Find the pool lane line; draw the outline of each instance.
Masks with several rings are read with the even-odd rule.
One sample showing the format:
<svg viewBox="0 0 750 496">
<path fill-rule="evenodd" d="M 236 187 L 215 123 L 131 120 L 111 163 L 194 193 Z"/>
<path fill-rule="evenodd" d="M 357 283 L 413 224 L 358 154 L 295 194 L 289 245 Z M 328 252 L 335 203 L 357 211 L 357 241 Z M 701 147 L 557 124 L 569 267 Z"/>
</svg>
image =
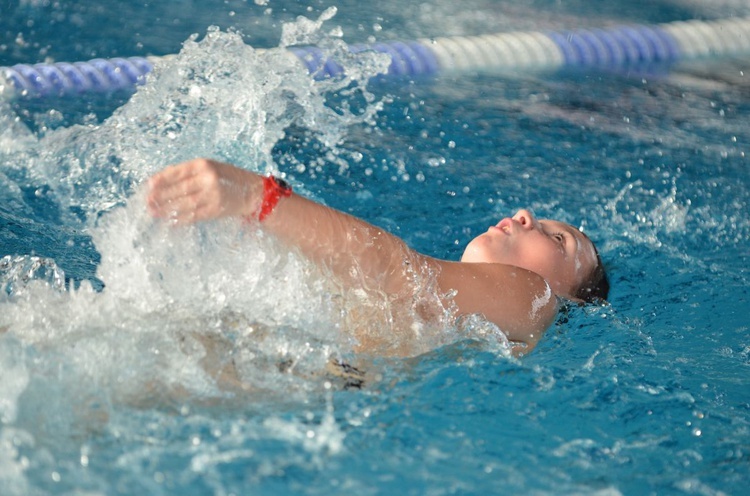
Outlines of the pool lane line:
<svg viewBox="0 0 750 496">
<path fill-rule="evenodd" d="M 667 64 L 685 60 L 726 57 L 750 52 L 750 18 L 731 18 L 711 21 L 690 20 L 654 25 L 623 25 L 606 28 L 579 29 L 567 31 L 513 32 L 475 36 L 460 36 L 352 45 L 348 47 L 351 53 L 371 51 L 387 54 L 392 58 L 386 76 L 397 77 L 428 76 L 446 72 L 467 71 L 548 71 L 565 67 L 619 69 L 652 64 Z M 95 59 L 87 62 L 39 64 L 19 64 L 9 67 L 0 67 L 0 99 L 35 98 L 131 90 L 143 83 L 155 64 L 164 57 L 131 57 L 127 58 Z M 342 76 L 345 68 L 323 49 L 313 46 L 288 48 L 316 79 Z"/>
</svg>

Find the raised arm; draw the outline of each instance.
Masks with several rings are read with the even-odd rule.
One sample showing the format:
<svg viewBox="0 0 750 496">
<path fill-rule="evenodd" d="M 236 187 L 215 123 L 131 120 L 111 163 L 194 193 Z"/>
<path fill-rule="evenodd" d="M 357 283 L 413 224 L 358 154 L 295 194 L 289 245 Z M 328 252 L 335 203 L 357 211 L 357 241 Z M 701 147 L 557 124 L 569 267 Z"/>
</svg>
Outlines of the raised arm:
<svg viewBox="0 0 750 496">
<path fill-rule="evenodd" d="M 408 248 L 401 239 L 357 218 L 314 202 L 295 194 L 280 200 L 262 222 L 263 228 L 285 243 L 298 249 L 307 257 L 326 266 L 345 282 L 353 277 L 364 278 L 371 287 L 380 286 L 387 292 L 398 291 L 403 283 L 404 265 L 419 254 Z M 148 206 L 154 216 L 170 219 L 179 224 L 184 224 L 224 217 L 242 217 L 251 222 L 257 222 L 263 196 L 263 177 L 227 164 L 201 159 L 197 159 L 180 165 L 169 167 L 151 178 Z"/>
<path fill-rule="evenodd" d="M 475 264 L 443 261 L 422 255 L 407 247 L 401 239 L 360 219 L 293 194 L 282 199 L 262 221 L 263 228 L 284 242 L 299 249 L 305 256 L 327 267 L 347 285 L 361 284 L 392 294 L 415 291 L 412 268 L 421 268 L 436 274 L 439 288 L 444 294 L 455 293 L 454 301 L 461 314 L 480 313 L 503 329 L 511 340 L 521 341 L 533 346 L 554 317 L 556 310 L 555 299 L 542 277 L 523 269 L 499 264 Z M 153 216 L 171 219 L 182 224 L 230 216 L 257 220 L 263 197 L 263 177 L 230 165 L 202 159 L 197 159 L 180 165 L 169 167 L 151 178 L 148 206 Z"/>
</svg>

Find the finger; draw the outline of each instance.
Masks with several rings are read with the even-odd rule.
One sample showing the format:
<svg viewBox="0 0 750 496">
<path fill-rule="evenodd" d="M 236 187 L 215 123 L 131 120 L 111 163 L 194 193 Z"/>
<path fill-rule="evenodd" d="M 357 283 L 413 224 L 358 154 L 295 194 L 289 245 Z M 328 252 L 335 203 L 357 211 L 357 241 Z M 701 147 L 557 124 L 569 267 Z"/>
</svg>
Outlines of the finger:
<svg viewBox="0 0 750 496">
<path fill-rule="evenodd" d="M 201 180 L 200 176 L 191 176 L 171 184 L 165 184 L 160 187 L 154 188 L 149 196 L 149 201 L 157 203 L 168 203 L 184 197 L 199 196 L 206 193 L 208 189 L 205 181 Z"/>
<path fill-rule="evenodd" d="M 190 161 L 178 164 L 169 166 L 157 173 L 153 175 L 149 181 L 149 185 L 152 186 L 160 184 L 169 184 L 181 180 L 194 174 L 194 167 Z"/>
<path fill-rule="evenodd" d="M 149 199 L 147 205 L 149 210 L 154 217 L 158 217 L 165 218 L 174 216 L 184 212 L 194 210 L 199 203 L 198 195 L 192 194 L 194 195 L 181 195 L 177 197 L 163 200 L 161 199 Z"/>
<path fill-rule="evenodd" d="M 208 205 L 204 205 L 188 211 L 181 211 L 169 219 L 177 225 L 186 225 L 214 219 L 218 217 L 214 208 Z"/>
<path fill-rule="evenodd" d="M 199 222 L 211 220 L 221 217 L 221 212 L 217 210 L 216 206 L 212 204 L 207 203 L 198 205 L 193 208 L 182 210 L 172 211 L 168 216 L 169 221 L 177 225 L 187 225 Z"/>
<path fill-rule="evenodd" d="M 193 175 L 182 174 L 174 176 L 180 179 L 173 183 L 164 182 L 156 184 L 151 191 L 148 198 L 148 202 L 153 205 L 166 204 L 168 205 L 184 197 L 195 197 L 202 202 L 201 197 L 210 198 L 217 198 L 221 196 L 220 186 L 216 174 L 209 172 L 204 169 L 197 169 Z"/>
<path fill-rule="evenodd" d="M 155 177 L 161 176 L 170 181 L 178 181 L 205 171 L 213 169 L 216 165 L 212 160 L 202 159 L 195 159 L 180 163 L 168 166 L 159 173 L 156 174 Z"/>
<path fill-rule="evenodd" d="M 148 207 L 153 217 L 166 218 L 179 223 L 189 223 L 212 219 L 223 216 L 225 210 L 222 204 L 214 197 L 207 197 L 200 193 L 182 196 L 168 202 L 155 204 L 149 203 Z"/>
<path fill-rule="evenodd" d="M 174 186 L 192 178 L 206 170 L 206 166 L 209 165 L 206 160 L 198 159 L 167 167 L 150 178 L 148 182 L 150 195 L 160 195 Z"/>
</svg>

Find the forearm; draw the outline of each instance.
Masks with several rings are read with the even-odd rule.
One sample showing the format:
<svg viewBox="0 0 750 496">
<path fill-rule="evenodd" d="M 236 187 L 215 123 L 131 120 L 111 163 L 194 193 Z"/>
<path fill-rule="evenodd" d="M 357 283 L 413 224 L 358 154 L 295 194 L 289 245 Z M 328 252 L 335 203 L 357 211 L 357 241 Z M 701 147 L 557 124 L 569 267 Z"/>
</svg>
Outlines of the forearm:
<svg viewBox="0 0 750 496">
<path fill-rule="evenodd" d="M 261 222 L 258 218 L 264 195 L 263 178 L 257 174 L 228 165 L 201 159 L 165 169 L 151 179 L 148 205 L 153 215 L 172 219 L 175 223 L 189 223 L 221 217 L 240 217 L 252 222 L 259 222 L 263 228 L 291 247 L 295 247 L 312 260 L 325 266 L 347 283 L 361 282 L 374 289 L 379 289 L 389 293 L 400 291 L 407 280 L 406 265 L 420 256 L 407 247 L 403 241 L 375 226 L 354 217 L 311 201 L 295 194 L 282 198 Z"/>
<path fill-rule="evenodd" d="M 409 249 L 403 241 L 380 228 L 350 215 L 314 202 L 298 195 L 294 194 L 281 200 L 271 215 L 262 221 L 261 226 L 287 245 L 295 247 L 312 260 L 329 268 L 334 274 L 347 283 L 365 283 L 368 287 L 382 290 L 388 293 L 400 291 L 405 283 L 408 266 L 418 254 Z"/>
</svg>

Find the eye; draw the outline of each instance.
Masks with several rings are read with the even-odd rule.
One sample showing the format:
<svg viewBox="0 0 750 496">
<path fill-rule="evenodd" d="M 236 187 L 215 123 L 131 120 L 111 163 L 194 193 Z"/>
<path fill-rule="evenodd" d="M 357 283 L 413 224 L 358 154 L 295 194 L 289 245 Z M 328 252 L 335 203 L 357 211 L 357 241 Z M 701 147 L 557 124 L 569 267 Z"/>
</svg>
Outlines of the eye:
<svg viewBox="0 0 750 496">
<path fill-rule="evenodd" d="M 552 236 L 558 243 L 563 244 L 564 244 L 565 240 L 563 233 L 559 232 L 558 233 L 554 233 Z"/>
</svg>

